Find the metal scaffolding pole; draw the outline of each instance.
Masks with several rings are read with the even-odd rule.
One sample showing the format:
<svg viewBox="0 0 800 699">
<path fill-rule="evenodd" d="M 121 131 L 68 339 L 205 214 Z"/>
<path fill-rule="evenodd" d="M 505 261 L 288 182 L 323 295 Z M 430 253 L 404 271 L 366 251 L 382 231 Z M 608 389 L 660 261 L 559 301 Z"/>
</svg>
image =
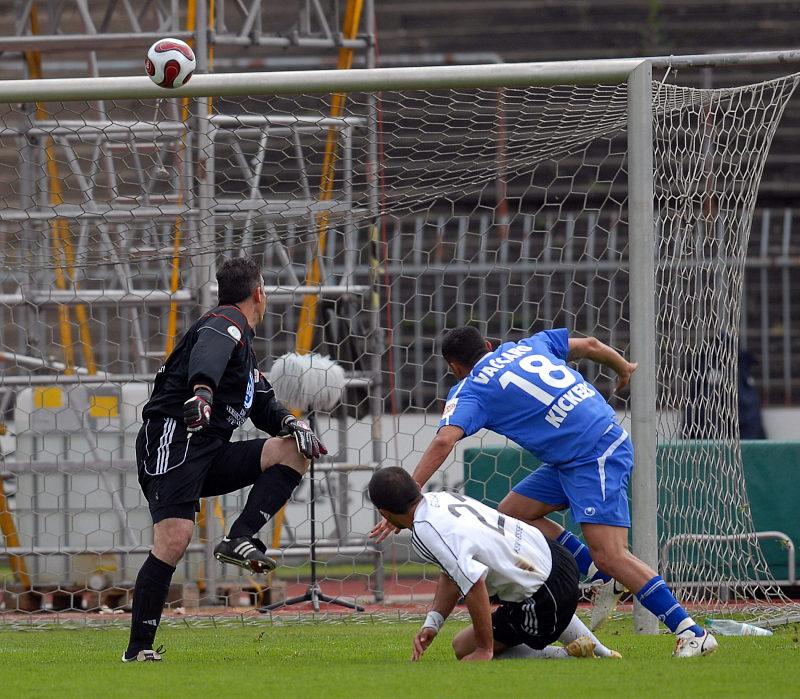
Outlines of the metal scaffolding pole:
<svg viewBox="0 0 800 699">
<path fill-rule="evenodd" d="M 105 108 L 110 94 L 97 94 L 81 101 L 95 100 L 95 114 L 69 118 L 29 116 L 18 129 L 5 124 L 0 130 L 0 138 L 24 139 L 20 208 L 3 208 L 0 222 L 23 230 L 30 253 L 41 258 L 35 274 L 16 286 L 6 285 L 0 303 L 14 312 L 30 315 L 16 352 L 3 352 L 0 362 L 26 371 L 17 377 L 6 371 L 2 385 L 16 389 L 76 384 L 126 384 L 152 381 L 152 372 L 145 360 L 163 358 L 145 344 L 155 316 L 165 308 L 213 307 L 216 297 L 217 225 L 222 218 L 248 231 L 274 221 L 324 215 L 353 221 L 352 191 L 346 190 L 341 200 L 321 201 L 306 180 L 305 196 L 265 197 L 259 190 L 260 170 L 268 156 L 266 134 L 293 140 L 299 170 L 310 171 L 302 140 L 328 133 L 348 171 L 352 166 L 353 131 L 365 128 L 364 119 L 286 114 L 212 115 L 210 95 L 195 96 L 188 119 L 180 115 L 180 95 L 159 93 L 151 120 L 112 119 Z M 52 0 L 42 34 L 27 15 L 29 4 L 21 3 L 16 36 L 0 38 L 0 51 L 34 51 L 50 55 L 66 50 L 87 51 L 90 79 L 101 80 L 95 51 L 143 47 L 167 35 L 193 42 L 198 62 L 196 79 L 208 75 L 210 55 L 214 45 L 330 49 L 352 53 L 374 45 L 369 31 L 345 37 L 334 29 L 342 18 L 328 17 L 317 0 L 301 2 L 303 16 L 289 35 L 280 36 L 266 32 L 259 17 L 271 5 L 265 0 L 247 0 L 247 16 L 241 17 L 242 2 L 227 16 L 225 0 L 217 0 L 215 22 L 208 15 L 208 3 L 198 2 L 195 28 L 183 31 L 178 3 L 157 4 L 146 19 L 119 12 L 127 2 L 103 8 L 105 25 L 119 29 L 113 34 L 96 30 L 102 24 L 80 0 Z M 101 361 L 98 373 L 88 377 L 86 369 L 46 356 L 46 314 L 57 308 L 63 313 L 90 306 L 93 321 L 102 318 L 93 341 L 108 360 L 107 342 L 116 342 L 120 360 L 135 371 L 103 371 L 109 363 Z M 215 160 L 216 137 L 223 132 L 243 140 L 262 133 L 257 167 L 252 170 L 250 193 L 240 196 L 221 195 Z M 75 258 L 84 277 L 81 283 L 51 284 L 60 267 L 48 262 L 49 250 L 40 249 L 41 232 L 57 220 L 76 230 Z M 53 142 L 86 201 L 48 200 L 37 191 L 43 144 Z M 353 283 L 352 268 L 339 283 L 276 285 L 266 288 L 272 304 L 286 304 L 310 296 L 321 298 L 364 297 L 372 287 Z M 218 535 L 216 518 L 208 511 L 204 554 L 208 601 L 215 602 L 219 580 L 212 550 Z M 141 183 L 139 198 L 107 197 L 121 181 Z M 154 195 L 153 183 L 166 172 L 172 188 L 165 194 Z M 371 377 L 350 375 L 346 385 L 369 389 L 374 383 Z M 292 274 L 294 262 L 282 240 L 271 238 L 265 244 L 279 247 Z M 91 459 L 101 459 L 94 433 L 84 430 Z M 157 151 L 153 160 L 164 173 L 149 170 L 139 152 Z M 320 253 L 336 257 L 338 235 Z M 172 238 L 177 220 L 185 228 L 179 245 Z M 129 152 L 126 163 L 116 163 L 114 153 Z M 176 153 L 174 172 L 163 154 Z M 119 516 L 124 510 L 113 492 L 113 506 Z M 363 303 L 348 304 L 356 314 Z M 34 86 L 45 87 L 48 81 L 41 78 Z M 86 149 L 93 149 L 94 159 L 85 157 Z M 351 467 L 335 464 L 343 474 Z M 127 347 L 131 340 L 133 344 L 130 362 Z M 183 147 L 192 158 L 180 157 Z M 30 375 L 33 370 L 55 373 Z M 79 14 L 70 12 L 77 2 Z M 371 10 L 373 0 L 363 0 Z"/>
</svg>

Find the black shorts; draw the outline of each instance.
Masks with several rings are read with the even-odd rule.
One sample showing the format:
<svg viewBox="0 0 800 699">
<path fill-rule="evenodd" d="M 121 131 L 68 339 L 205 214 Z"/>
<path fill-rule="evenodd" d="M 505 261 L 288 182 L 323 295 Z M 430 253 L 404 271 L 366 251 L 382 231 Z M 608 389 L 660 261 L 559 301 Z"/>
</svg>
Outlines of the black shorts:
<svg viewBox="0 0 800 699">
<path fill-rule="evenodd" d="M 494 639 L 508 646 L 526 644 L 534 649 L 541 649 L 559 639 L 570 622 L 576 610 L 579 598 L 579 589 L 578 584 L 579 574 L 575 559 L 563 546 L 556 542 L 548 539 L 553 562 L 551 573 L 539 589 L 529 598 L 521 602 L 501 602 L 492 615 Z"/>
<path fill-rule="evenodd" d="M 188 434 L 182 421 L 171 418 L 148 418 L 141 427 L 136 439 L 136 456 L 139 483 L 147 500 L 154 523 L 172 517 L 194 520 L 201 498 L 229 493 L 253 484 L 261 472 L 261 453 L 265 439 L 228 442 L 204 435 L 200 432 Z"/>
</svg>

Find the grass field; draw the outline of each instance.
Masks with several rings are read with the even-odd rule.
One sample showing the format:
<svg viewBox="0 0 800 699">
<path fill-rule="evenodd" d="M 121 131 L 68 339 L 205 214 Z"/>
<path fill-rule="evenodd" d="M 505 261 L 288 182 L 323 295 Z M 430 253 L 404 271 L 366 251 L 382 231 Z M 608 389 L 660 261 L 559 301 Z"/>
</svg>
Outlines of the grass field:
<svg viewBox="0 0 800 699">
<path fill-rule="evenodd" d="M 0 696 L 30 699 L 37 697 L 228 697 L 253 696 L 347 698 L 358 697 L 498 697 L 546 696 L 629 697 L 795 697 L 800 695 L 798 626 L 780 628 L 773 637 L 723 637 L 717 654 L 704 658 L 678 660 L 671 657 L 673 642 L 671 636 L 636 636 L 630 632 L 631 620 L 614 620 L 600 635 L 602 641 L 623 653 L 623 660 L 515 660 L 487 663 L 459 663 L 453 658 L 449 642 L 463 622 L 450 620 L 420 663 L 410 663 L 411 638 L 419 627 L 419 621 L 356 621 L 347 616 L 340 621 L 207 627 L 164 625 L 157 640 L 167 647 L 164 663 L 122 664 L 119 659 L 128 637 L 124 625 L 100 629 L 0 630 Z"/>
</svg>

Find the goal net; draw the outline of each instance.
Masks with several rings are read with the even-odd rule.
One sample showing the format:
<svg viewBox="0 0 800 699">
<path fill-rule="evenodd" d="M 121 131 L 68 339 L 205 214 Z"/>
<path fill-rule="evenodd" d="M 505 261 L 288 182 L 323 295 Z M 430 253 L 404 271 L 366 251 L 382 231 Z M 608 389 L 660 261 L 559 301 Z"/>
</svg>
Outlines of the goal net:
<svg viewBox="0 0 800 699">
<path fill-rule="evenodd" d="M 739 607 L 780 594 L 769 583 L 777 570 L 793 580 L 792 542 L 781 532 L 756 532 L 743 468 L 739 426 L 740 352 L 739 334 L 744 267 L 757 192 L 766 154 L 763 147 L 771 142 L 787 101 L 796 87 L 796 76 L 734 90 L 692 90 L 658 87 L 654 125 L 657 228 L 658 383 L 660 391 L 659 437 L 663 440 L 659 465 L 660 569 L 667 579 L 682 587 L 683 599 L 723 607 Z M 765 566 L 764 546 L 770 551 L 772 566 Z"/>
<path fill-rule="evenodd" d="M 184 330 L 215 300 L 214 270 L 223 258 L 247 253 L 262 265 L 268 293 L 267 315 L 257 330 L 257 352 L 265 374 L 283 353 L 313 351 L 328 356 L 346 371 L 340 404 L 313 417 L 331 455 L 317 463 L 313 522 L 307 477 L 280 518 L 260 534 L 282 565 L 274 578 L 261 580 L 215 562 L 209 551 L 242 507 L 246 492 L 202 502 L 196 537 L 174 577 L 171 607 L 250 610 L 302 592 L 313 574 L 325 594 L 385 609 L 429 602 L 438 573 L 416 561 L 402 535 L 378 549 L 366 538 L 376 516 L 363 491 L 373 469 L 389 464 L 413 468 L 433 435 L 450 381 L 437 348 L 442 329 L 473 322 L 495 343 L 554 326 L 597 337 L 630 356 L 632 306 L 641 298 L 631 283 L 629 207 L 629 148 L 629 89 L 623 77 L 595 79 L 579 70 L 573 76 L 470 88 L 462 70 L 454 87 L 398 87 L 390 80 L 371 89 L 264 95 L 269 89 L 207 91 L 208 99 L 118 97 L 59 100 L 45 90 L 27 103 L 2 105 L 0 247 L 2 257 L 0 385 L 4 422 L 0 516 L 7 549 L 0 553 L 4 616 L 126 609 L 134 577 L 152 541 L 148 510 L 137 485 L 133 445 L 153 376 Z M 657 406 L 658 550 L 651 552 L 681 599 L 718 612 L 747 607 L 777 617 L 781 587 L 753 524 L 738 439 L 737 343 L 744 260 L 759 181 L 775 128 L 798 80 L 793 76 L 733 89 L 699 90 L 659 82 L 652 85 L 656 294 L 655 335 Z M 534 465 L 504 440 L 485 432 L 463 442 L 431 483 L 496 502 Z M 628 423 L 629 399 L 610 395 L 615 379 L 596 365 L 580 366 Z M 249 422 L 234 438 L 257 436 Z"/>
</svg>

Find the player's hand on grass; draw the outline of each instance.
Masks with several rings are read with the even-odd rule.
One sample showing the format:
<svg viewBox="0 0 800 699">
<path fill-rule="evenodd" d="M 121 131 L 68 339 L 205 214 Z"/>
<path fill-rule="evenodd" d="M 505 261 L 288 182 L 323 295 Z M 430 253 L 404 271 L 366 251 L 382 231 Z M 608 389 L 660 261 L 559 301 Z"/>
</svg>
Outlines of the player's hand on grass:
<svg viewBox="0 0 800 699">
<path fill-rule="evenodd" d="M 430 627 L 425 627 L 417 633 L 413 641 L 412 661 L 417 661 L 431 644 L 437 634 L 436 630 Z"/>
<path fill-rule="evenodd" d="M 321 454 L 326 455 L 328 453 L 327 449 L 307 423 L 293 416 L 289 416 L 284 419 L 282 431 L 277 435 L 280 437 L 294 437 L 297 445 L 298 451 L 304 456 L 309 459 L 317 459 Z"/>
<path fill-rule="evenodd" d="M 629 384 L 632 374 L 638 366 L 638 363 L 626 362 L 626 364 L 618 373 L 618 377 L 616 386 L 614 390 L 616 394 L 623 390 Z"/>
<path fill-rule="evenodd" d="M 374 527 L 369 533 L 369 538 L 377 539 L 375 543 L 380 543 L 386 539 L 391 534 L 400 532 L 400 529 L 391 524 L 385 519 L 384 519 Z"/>
<path fill-rule="evenodd" d="M 195 395 L 183 403 L 183 414 L 184 422 L 189 433 L 193 433 L 201 430 L 210 423 L 211 415 L 211 405 L 213 401 L 213 395 L 210 389 L 200 386 L 194 390 Z"/>
</svg>

